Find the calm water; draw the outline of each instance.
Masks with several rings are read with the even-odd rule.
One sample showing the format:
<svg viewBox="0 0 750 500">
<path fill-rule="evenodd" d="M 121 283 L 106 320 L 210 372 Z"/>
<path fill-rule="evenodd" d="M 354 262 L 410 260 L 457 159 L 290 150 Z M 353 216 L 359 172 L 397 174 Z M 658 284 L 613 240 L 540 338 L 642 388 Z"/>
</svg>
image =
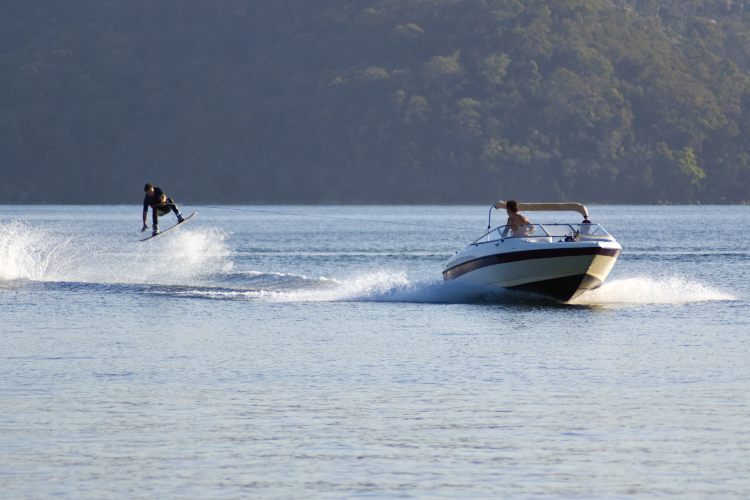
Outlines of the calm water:
<svg viewBox="0 0 750 500">
<path fill-rule="evenodd" d="M 489 207 L 183 207 L 183 213 L 200 212 L 194 222 L 151 242 L 139 243 L 141 207 L 0 207 L 0 498 L 529 498 L 750 498 L 750 249 L 750 207 L 589 207 L 592 217 L 614 235 L 625 249 L 604 287 L 570 304 L 442 282 L 441 269 L 449 256 L 483 233 Z M 579 222 L 576 214 L 527 214 L 535 222 Z M 381 223 L 272 214 L 257 210 L 386 222 Z"/>
</svg>

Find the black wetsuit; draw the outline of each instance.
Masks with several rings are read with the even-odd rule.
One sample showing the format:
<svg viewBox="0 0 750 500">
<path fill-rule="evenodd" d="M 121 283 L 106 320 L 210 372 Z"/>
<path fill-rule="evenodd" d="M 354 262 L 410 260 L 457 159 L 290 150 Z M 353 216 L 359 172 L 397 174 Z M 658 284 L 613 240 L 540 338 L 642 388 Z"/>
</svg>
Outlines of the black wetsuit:
<svg viewBox="0 0 750 500">
<path fill-rule="evenodd" d="M 165 204 L 160 204 L 160 198 L 164 193 L 160 188 L 155 187 L 153 197 L 146 194 L 144 201 L 143 208 L 144 213 L 147 212 L 150 206 L 152 210 L 152 231 L 157 234 L 158 230 L 158 217 L 166 215 L 172 210 L 178 218 L 178 221 L 181 217 L 181 214 L 178 208 L 171 198 L 167 198 Z"/>
</svg>

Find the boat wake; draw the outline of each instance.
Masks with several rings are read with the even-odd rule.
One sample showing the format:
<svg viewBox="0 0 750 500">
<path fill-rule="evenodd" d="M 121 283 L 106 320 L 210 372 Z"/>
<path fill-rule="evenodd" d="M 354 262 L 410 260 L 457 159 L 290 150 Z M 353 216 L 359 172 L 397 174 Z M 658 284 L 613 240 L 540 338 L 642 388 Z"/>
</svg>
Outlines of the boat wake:
<svg viewBox="0 0 750 500">
<path fill-rule="evenodd" d="M 205 228 L 186 230 L 176 233 L 172 237 L 141 243 L 129 235 L 105 235 L 88 232 L 78 227 L 70 227 L 62 223 L 30 226 L 22 221 L 14 221 L 0 225 L 0 281 L 25 280 L 53 282 L 108 283 L 149 283 L 182 284 L 193 283 L 205 276 L 227 272 L 233 267 L 230 257 L 231 252 L 225 242 L 225 236 L 214 229 Z"/>
<path fill-rule="evenodd" d="M 570 304 L 585 305 L 632 304 L 672 304 L 715 301 L 738 300 L 734 296 L 688 278 L 679 276 L 661 277 L 640 276 L 606 282 L 602 287 L 587 293 L 571 301 Z"/>
<path fill-rule="evenodd" d="M 456 281 L 444 282 L 437 271 L 435 280 L 412 281 L 404 272 L 385 271 L 371 272 L 345 279 L 301 276 L 287 273 L 235 270 L 232 251 L 226 241 L 226 235 L 212 228 L 187 228 L 168 237 L 141 244 L 130 235 L 96 233 L 58 223 L 32 227 L 21 221 L 0 224 L 0 289 L 11 290 L 23 286 L 58 286 L 63 282 L 67 291 L 80 287 L 101 291 L 123 293 L 152 293 L 202 299 L 277 302 L 393 302 L 449 304 L 517 304 L 560 305 L 556 300 L 490 287 L 474 286 Z M 574 300 L 570 304 L 581 306 L 602 306 L 622 304 L 672 304 L 713 301 L 736 300 L 732 295 L 689 278 L 641 276 L 608 281 L 605 285 Z"/>
<path fill-rule="evenodd" d="M 455 282 L 445 283 L 441 280 L 411 282 L 404 273 L 383 271 L 341 281 L 324 278 L 308 278 L 303 276 L 285 275 L 275 275 L 279 281 L 275 287 L 254 288 L 259 280 L 269 282 L 269 275 L 261 273 L 248 278 L 247 286 L 255 289 L 199 289 L 178 291 L 179 295 L 201 298 L 242 300 L 257 300 L 271 302 L 394 302 L 447 304 L 470 303 L 507 302 L 512 301 L 518 295 L 501 289 L 489 289 L 485 287 L 477 287 Z"/>
<path fill-rule="evenodd" d="M 514 304 L 561 305 L 556 301 L 546 297 L 494 288 L 468 285 L 454 281 L 410 281 L 404 273 L 383 271 L 341 281 L 337 280 L 281 274 L 248 273 L 246 286 L 251 289 L 222 289 L 210 288 L 182 290 L 175 292 L 179 295 L 196 298 L 282 302 L 389 302 L 455 304 Z M 579 306 L 592 306 L 654 304 L 672 304 L 732 300 L 736 297 L 703 284 L 679 277 L 665 278 L 640 277 L 613 281 L 568 303 Z M 257 286 L 270 284 L 275 280 L 275 286 Z"/>
</svg>

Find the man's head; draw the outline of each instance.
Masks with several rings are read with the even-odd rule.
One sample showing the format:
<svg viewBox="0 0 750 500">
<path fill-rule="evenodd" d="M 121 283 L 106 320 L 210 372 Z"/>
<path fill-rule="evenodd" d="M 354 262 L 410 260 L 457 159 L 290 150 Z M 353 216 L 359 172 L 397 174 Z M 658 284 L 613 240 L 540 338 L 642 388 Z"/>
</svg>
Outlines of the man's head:
<svg viewBox="0 0 750 500">
<path fill-rule="evenodd" d="M 148 183 L 146 184 L 145 185 L 144 190 L 148 196 L 153 196 L 154 194 L 154 189 L 152 185 Z"/>
<path fill-rule="evenodd" d="M 506 203 L 506 209 L 507 211 L 512 213 L 517 214 L 519 210 L 518 205 L 518 203 L 514 200 L 508 200 Z"/>
</svg>

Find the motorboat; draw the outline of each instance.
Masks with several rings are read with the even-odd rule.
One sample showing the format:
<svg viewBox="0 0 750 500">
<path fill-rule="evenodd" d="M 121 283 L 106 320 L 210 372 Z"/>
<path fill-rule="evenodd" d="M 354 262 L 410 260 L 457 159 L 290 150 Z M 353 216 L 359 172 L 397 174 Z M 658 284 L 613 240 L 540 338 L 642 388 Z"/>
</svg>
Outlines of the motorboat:
<svg viewBox="0 0 750 500">
<path fill-rule="evenodd" d="M 492 211 L 506 208 L 505 202 L 500 201 L 490 208 L 488 225 L 486 233 L 454 256 L 446 263 L 443 274 L 445 280 L 455 280 L 475 285 L 494 286 L 538 294 L 566 302 L 602 285 L 623 249 L 602 226 L 589 220 L 587 208 L 580 203 L 518 203 L 519 212 L 544 211 L 570 211 L 579 213 L 585 219 L 580 223 L 527 224 L 498 226 L 491 230 Z"/>
</svg>

